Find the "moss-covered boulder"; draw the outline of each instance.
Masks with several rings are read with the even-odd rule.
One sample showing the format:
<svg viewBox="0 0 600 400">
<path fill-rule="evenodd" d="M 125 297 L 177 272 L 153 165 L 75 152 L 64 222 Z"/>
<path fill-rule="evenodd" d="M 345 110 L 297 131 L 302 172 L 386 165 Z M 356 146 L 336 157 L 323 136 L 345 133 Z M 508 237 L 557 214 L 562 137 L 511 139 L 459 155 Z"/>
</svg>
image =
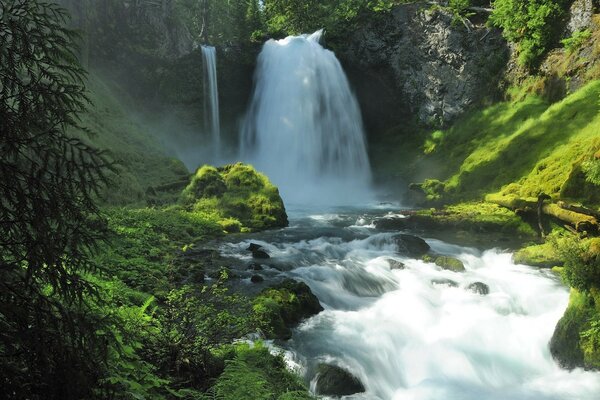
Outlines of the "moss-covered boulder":
<svg viewBox="0 0 600 400">
<path fill-rule="evenodd" d="M 254 299 L 253 306 L 253 318 L 256 324 L 268 338 L 286 340 L 290 339 L 292 334 L 291 329 L 304 319 L 319 313 L 323 310 L 317 298 L 305 283 L 288 279 L 279 284 L 264 290 Z"/>
<path fill-rule="evenodd" d="M 223 230 L 229 232 L 254 231 L 287 226 L 288 220 L 284 205 L 277 188 L 270 182 L 266 176 L 256 171 L 252 166 L 240 163 L 217 168 L 210 166 L 203 166 L 196 171 L 189 184 L 183 191 L 181 195 L 181 202 L 187 207 L 195 212 L 203 214 L 218 214 Z"/>
<path fill-rule="evenodd" d="M 446 256 L 440 256 L 435 258 L 435 264 L 443 269 L 452 271 L 457 272 L 465 272 L 465 267 L 462 261 L 458 260 L 457 258 Z"/>
<path fill-rule="evenodd" d="M 364 392 L 365 390 L 364 386 L 360 380 L 344 369 L 334 365 L 326 364 L 319 364 L 316 380 L 316 393 L 320 395 L 338 397 L 356 394 Z"/>
<path fill-rule="evenodd" d="M 518 264 L 523 264 L 543 268 L 552 268 L 558 266 L 562 266 L 564 262 L 551 243 L 544 243 L 544 244 L 528 246 L 517 251 L 513 256 L 513 261 Z"/>
<path fill-rule="evenodd" d="M 591 322 L 599 319 L 596 317 L 600 313 L 595 303 L 594 297 L 582 292 L 572 289 L 571 292 L 569 305 L 563 316 L 559 321 L 550 342 L 550 350 L 552 355 L 563 368 L 571 369 L 579 367 L 594 368 L 600 368 L 600 325 L 592 326 Z"/>
</svg>

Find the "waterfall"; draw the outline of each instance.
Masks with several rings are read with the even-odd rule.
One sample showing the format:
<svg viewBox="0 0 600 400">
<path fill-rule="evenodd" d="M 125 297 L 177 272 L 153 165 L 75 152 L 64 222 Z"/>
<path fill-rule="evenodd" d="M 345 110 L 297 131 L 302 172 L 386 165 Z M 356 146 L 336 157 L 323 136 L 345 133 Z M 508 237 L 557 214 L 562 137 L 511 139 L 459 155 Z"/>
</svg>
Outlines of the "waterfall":
<svg viewBox="0 0 600 400">
<path fill-rule="evenodd" d="M 218 96 L 218 88 L 216 62 L 216 51 L 215 47 L 209 46 L 201 46 L 203 59 L 204 81 L 204 113 L 206 130 L 210 132 L 211 136 L 214 155 L 218 160 L 220 156 L 221 149 L 220 138 L 219 101 Z"/>
<path fill-rule="evenodd" d="M 253 97 L 242 129 L 241 146 L 241 157 L 268 175 L 279 187 L 285 202 L 300 203 L 349 204 L 366 199 L 369 192 L 370 170 L 359 106 L 341 66 L 334 53 L 319 45 L 322 30 L 311 35 L 291 36 L 278 41 L 270 40 L 265 43 L 258 60 Z"/>
</svg>

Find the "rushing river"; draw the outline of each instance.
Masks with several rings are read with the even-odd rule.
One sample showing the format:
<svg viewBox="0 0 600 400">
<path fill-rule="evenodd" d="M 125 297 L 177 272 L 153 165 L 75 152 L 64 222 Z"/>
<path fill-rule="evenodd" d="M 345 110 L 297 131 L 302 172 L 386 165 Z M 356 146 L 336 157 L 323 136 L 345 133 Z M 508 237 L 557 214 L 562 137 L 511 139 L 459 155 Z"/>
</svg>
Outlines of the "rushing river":
<svg viewBox="0 0 600 400">
<path fill-rule="evenodd" d="M 223 245 L 222 252 L 249 261 L 245 249 L 250 242 L 260 243 L 272 256 L 267 265 L 275 266 L 262 272 L 268 279 L 290 277 L 307 283 L 326 310 L 307 320 L 294 330 L 293 338 L 283 345 L 290 365 L 309 381 L 314 377 L 316 364 L 323 362 L 335 364 L 348 370 L 364 383 L 366 393 L 347 397 L 351 399 L 447 400 L 600 399 L 600 375 L 579 370 L 571 372 L 559 368 L 550 355 L 548 344 L 556 324 L 568 304 L 568 290 L 551 271 L 513 264 L 510 254 L 499 249 L 480 250 L 453 245 L 434 239 L 425 238 L 435 253 L 453 256 L 463 261 L 467 271 L 459 273 L 443 270 L 433 264 L 399 255 L 392 239 L 393 232 L 378 231 L 372 224 L 374 218 L 384 215 L 389 211 L 376 209 L 369 211 L 347 210 L 328 213 L 315 213 L 307 210 L 292 212 L 290 228 L 259 234 L 243 242 Z M 489 295 L 481 295 L 466 289 L 473 282 L 482 282 L 489 286 Z M 390 259 L 405 264 L 403 269 L 390 267 Z"/>
</svg>

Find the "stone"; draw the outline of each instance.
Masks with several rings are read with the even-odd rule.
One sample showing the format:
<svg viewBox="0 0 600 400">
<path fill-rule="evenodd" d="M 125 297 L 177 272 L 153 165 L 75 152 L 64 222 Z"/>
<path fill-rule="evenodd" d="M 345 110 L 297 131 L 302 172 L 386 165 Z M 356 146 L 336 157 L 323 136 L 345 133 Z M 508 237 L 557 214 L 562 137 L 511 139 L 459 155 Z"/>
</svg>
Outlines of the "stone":
<svg viewBox="0 0 600 400">
<path fill-rule="evenodd" d="M 569 16 L 569 20 L 567 26 L 568 33 L 572 35 L 573 33 L 590 28 L 592 24 L 592 18 L 594 11 L 594 7 L 593 0 L 575 0 L 572 4 L 570 9 Z"/>
<path fill-rule="evenodd" d="M 457 272 L 464 272 L 465 270 L 464 264 L 456 258 L 447 256 L 440 256 L 435 259 L 435 264 L 443 269 L 452 271 Z"/>
<path fill-rule="evenodd" d="M 253 275 L 250 280 L 251 280 L 252 283 L 260 283 L 264 281 L 264 278 L 260 275 Z"/>
<path fill-rule="evenodd" d="M 430 250 L 430 246 L 423 239 L 416 236 L 405 234 L 400 234 L 392 236 L 397 246 L 397 251 L 401 254 L 405 254 L 410 256 L 419 257 L 424 255 Z"/>
<path fill-rule="evenodd" d="M 441 286 L 458 287 L 458 283 L 452 280 L 448 279 L 440 278 L 442 279 L 433 279 L 431 280 L 431 284 L 435 286 L 439 285 Z"/>
<path fill-rule="evenodd" d="M 252 257 L 258 259 L 269 259 L 270 257 L 270 256 L 266 251 L 262 250 L 259 249 L 252 252 Z"/>
<path fill-rule="evenodd" d="M 252 262 L 254 263 L 249 264 L 247 269 L 250 270 L 258 271 L 262 271 L 263 269 L 262 265 L 258 263 Z"/>
<path fill-rule="evenodd" d="M 408 218 L 394 217 L 386 217 L 384 218 L 378 219 L 374 221 L 375 227 L 380 230 L 401 230 L 407 227 Z"/>
<path fill-rule="evenodd" d="M 349 78 L 356 89 L 367 126 L 384 128 L 402 123 L 405 117 L 415 115 L 420 122 L 432 126 L 446 126 L 482 100 L 498 91 L 498 83 L 503 79 L 503 72 L 509 59 L 509 48 L 499 29 L 490 28 L 481 22 L 468 31 L 462 24 L 456 24 L 452 13 L 444 9 L 431 10 L 429 2 L 414 2 L 409 4 L 401 4 L 370 22 L 361 25 L 351 34 L 335 45 L 336 53 L 348 70 Z"/>
<path fill-rule="evenodd" d="M 253 252 L 258 250 L 263 248 L 262 247 L 262 246 L 258 244 L 254 243 L 250 243 L 246 250 Z"/>
<path fill-rule="evenodd" d="M 391 270 L 401 270 L 405 269 L 405 264 L 397 260 L 393 259 L 387 259 L 387 261 Z"/>
<path fill-rule="evenodd" d="M 361 381 L 349 372 L 344 369 L 334 365 L 326 364 L 319 364 L 316 379 L 316 392 L 318 395 L 338 397 L 351 395 L 364 392 L 365 390 L 364 386 Z"/>
<path fill-rule="evenodd" d="M 486 284 L 482 282 L 475 282 L 470 284 L 469 284 L 466 289 L 480 295 L 485 295 L 489 294 L 489 286 Z"/>
</svg>

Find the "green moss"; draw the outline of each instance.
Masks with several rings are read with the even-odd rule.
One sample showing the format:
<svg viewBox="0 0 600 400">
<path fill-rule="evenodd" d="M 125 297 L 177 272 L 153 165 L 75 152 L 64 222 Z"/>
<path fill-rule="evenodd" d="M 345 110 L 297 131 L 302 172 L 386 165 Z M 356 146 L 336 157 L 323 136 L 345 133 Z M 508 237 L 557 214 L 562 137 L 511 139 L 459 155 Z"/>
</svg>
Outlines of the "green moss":
<svg viewBox="0 0 600 400">
<path fill-rule="evenodd" d="M 443 269 L 449 270 L 455 272 L 464 272 L 465 270 L 464 264 L 459 260 L 453 257 L 445 256 L 440 256 L 435 259 L 435 264 Z"/>
<path fill-rule="evenodd" d="M 322 311 L 322 308 L 318 300 L 310 290 L 306 284 L 288 279 L 280 284 L 265 290 L 253 301 L 253 317 L 257 325 L 265 334 L 269 338 L 277 338 L 286 340 L 291 338 L 291 329 L 303 319 Z"/>
<path fill-rule="evenodd" d="M 514 263 L 524 264 L 532 266 L 548 268 L 552 268 L 556 266 L 561 266 L 563 263 L 559 254 L 556 252 L 555 247 L 551 242 L 547 242 L 542 244 L 528 246 L 521 249 L 514 254 L 513 259 Z"/>
<path fill-rule="evenodd" d="M 116 164 L 116 171 L 110 175 L 111 181 L 110 187 L 102 193 L 101 200 L 106 205 L 132 205 L 145 206 L 149 204 L 163 204 L 175 201 L 178 193 L 184 186 L 189 173 L 183 163 L 168 154 L 149 130 L 136 122 L 115 95 L 113 90 L 95 73 L 90 73 L 87 85 L 92 106 L 81 117 L 82 125 L 94 134 L 90 137 L 79 132 L 72 132 L 72 134 L 92 144 L 98 148 L 107 150 L 111 158 Z"/>
<path fill-rule="evenodd" d="M 226 231 L 231 231 L 235 232 L 251 230 L 261 230 L 270 228 L 287 226 L 288 221 L 283 202 L 276 187 L 272 185 L 266 176 L 256 171 L 252 166 L 238 163 L 218 168 L 206 166 L 201 167 L 192 178 L 191 182 L 183 191 L 181 197 L 182 203 L 193 212 L 217 217 Z"/>
<path fill-rule="evenodd" d="M 542 191 L 555 198 L 574 198 L 592 202 L 600 201 L 600 191 L 587 181 L 581 169 L 581 163 L 591 160 L 600 147 L 600 81 L 594 81 L 558 103 L 550 105 L 537 96 L 528 96 L 518 101 L 500 103 L 469 115 L 444 132 L 443 138 L 436 146 L 436 151 L 423 161 L 441 166 L 435 178 L 446 181 L 442 192 L 437 184 L 435 195 L 450 201 L 480 198 L 487 193 L 498 192 L 524 197 L 534 197 Z"/>
</svg>

